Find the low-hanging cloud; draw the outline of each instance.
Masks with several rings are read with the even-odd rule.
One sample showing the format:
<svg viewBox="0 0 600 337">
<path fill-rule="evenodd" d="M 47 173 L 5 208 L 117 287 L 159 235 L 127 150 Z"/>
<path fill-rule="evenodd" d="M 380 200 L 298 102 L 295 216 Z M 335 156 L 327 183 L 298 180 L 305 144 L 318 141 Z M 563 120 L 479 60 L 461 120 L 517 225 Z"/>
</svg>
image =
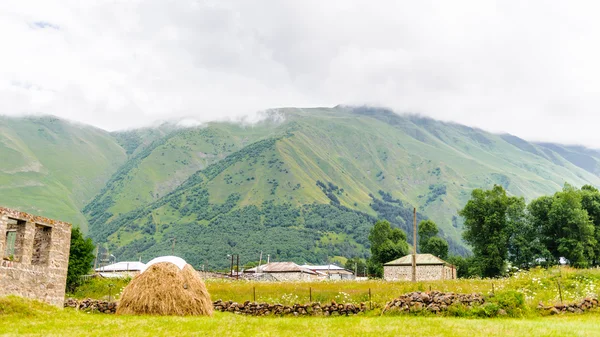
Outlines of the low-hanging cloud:
<svg viewBox="0 0 600 337">
<path fill-rule="evenodd" d="M 192 1 L 137 0 L 133 1 L 25 1 L 0 1 L 0 114 L 52 114 L 112 130 L 147 125 L 159 119 L 188 117 L 200 123 L 211 120 L 234 120 L 264 109 L 291 106 L 333 106 L 339 104 L 368 104 L 388 106 L 399 112 L 410 112 L 484 128 L 496 132 L 509 132 L 528 139 L 580 143 L 600 148 L 600 134 L 595 129 L 600 120 L 600 63 L 600 45 L 596 44 L 600 23 L 595 17 L 600 5 L 591 2 L 535 1 L 522 2 L 452 1 Z"/>
</svg>

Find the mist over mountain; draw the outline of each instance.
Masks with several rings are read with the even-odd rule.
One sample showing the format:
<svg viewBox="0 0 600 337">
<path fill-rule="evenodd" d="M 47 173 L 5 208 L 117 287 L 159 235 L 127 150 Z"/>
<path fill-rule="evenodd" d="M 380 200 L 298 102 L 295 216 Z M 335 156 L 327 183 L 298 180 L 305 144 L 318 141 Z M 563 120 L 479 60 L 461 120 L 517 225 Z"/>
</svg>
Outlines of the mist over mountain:
<svg viewBox="0 0 600 337">
<path fill-rule="evenodd" d="M 175 240 L 175 253 L 195 265 L 226 266 L 226 254 L 237 253 L 244 262 L 257 260 L 261 250 L 276 260 L 319 263 L 329 260 L 368 256 L 368 232 L 376 219 L 386 219 L 411 234 L 412 207 L 417 207 L 420 218 L 430 218 L 439 225 L 455 253 L 465 254 L 467 249 L 461 239 L 462 223 L 456 212 L 467 202 L 472 189 L 501 185 L 511 193 L 529 199 L 559 190 L 565 182 L 578 186 L 589 184 L 600 186 L 600 152 L 585 147 L 531 142 L 509 134 L 495 134 L 465 126 L 412 115 L 398 115 L 387 109 L 368 107 L 337 106 L 333 108 L 285 108 L 266 111 L 260 118 L 230 122 L 195 123 L 191 120 L 163 123 L 154 127 L 111 132 L 50 117 L 0 118 L 0 204 L 30 212 L 73 222 L 120 259 L 149 259 L 159 254 L 170 254 Z"/>
</svg>

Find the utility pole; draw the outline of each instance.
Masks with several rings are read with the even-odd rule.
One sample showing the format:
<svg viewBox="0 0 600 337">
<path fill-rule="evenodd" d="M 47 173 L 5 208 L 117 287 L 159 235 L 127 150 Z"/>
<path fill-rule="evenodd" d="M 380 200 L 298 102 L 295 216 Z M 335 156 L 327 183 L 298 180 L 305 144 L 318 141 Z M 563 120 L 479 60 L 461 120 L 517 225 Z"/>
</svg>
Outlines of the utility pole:
<svg viewBox="0 0 600 337">
<path fill-rule="evenodd" d="M 240 279 L 239 278 L 239 254 L 236 254 L 237 259 L 236 274 L 236 280 Z"/>
<path fill-rule="evenodd" d="M 412 265 L 412 282 L 416 282 L 417 278 L 416 277 L 416 264 L 417 244 L 417 237 L 416 208 L 414 208 L 413 215 L 413 244 Z"/>
<path fill-rule="evenodd" d="M 97 263 L 99 250 L 98 244 L 96 247 L 96 251 L 94 265 L 94 271 L 95 271 L 97 267 Z"/>
<path fill-rule="evenodd" d="M 355 279 L 358 275 L 358 270 L 357 266 L 358 264 L 356 260 L 355 265 Z"/>
<path fill-rule="evenodd" d="M 262 256 L 263 252 L 262 251 L 260 252 L 259 263 L 257 269 L 257 273 L 260 273 L 260 269 L 262 261 Z"/>
</svg>

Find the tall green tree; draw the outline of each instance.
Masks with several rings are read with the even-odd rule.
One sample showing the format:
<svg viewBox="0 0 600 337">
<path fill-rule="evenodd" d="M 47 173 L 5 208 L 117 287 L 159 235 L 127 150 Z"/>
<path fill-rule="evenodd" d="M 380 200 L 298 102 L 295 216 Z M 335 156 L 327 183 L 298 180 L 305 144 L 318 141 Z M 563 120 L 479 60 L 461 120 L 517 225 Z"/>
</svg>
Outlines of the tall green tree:
<svg viewBox="0 0 600 337">
<path fill-rule="evenodd" d="M 422 252 L 431 254 L 445 260 L 448 256 L 449 248 L 448 242 L 444 239 L 438 236 L 436 236 L 431 238 L 427 241 L 425 246 L 422 248 Z"/>
<path fill-rule="evenodd" d="M 351 258 L 347 260 L 344 266 L 344 268 L 350 270 L 354 272 L 356 271 L 356 276 L 360 275 L 364 276 L 365 271 L 367 266 L 366 261 L 362 259 L 357 257 L 353 258 Z"/>
<path fill-rule="evenodd" d="M 409 247 L 407 241 L 406 233 L 398 228 L 393 228 L 389 222 L 385 220 L 378 220 L 371 230 L 369 236 L 369 240 L 371 244 L 371 257 L 368 264 L 369 268 L 369 273 L 381 277 L 383 274 L 383 264 L 408 254 Z"/>
<path fill-rule="evenodd" d="M 446 259 L 448 255 L 449 246 L 447 241 L 442 238 L 438 236 L 439 231 L 437 225 L 431 220 L 424 220 L 419 223 L 418 232 L 419 240 L 418 238 L 419 248 L 421 253 L 427 253 L 432 254 L 442 259 Z"/>
<path fill-rule="evenodd" d="M 421 249 L 426 245 L 428 240 L 433 237 L 437 236 L 439 231 L 437 225 L 431 220 L 422 220 L 418 226 L 418 244 Z"/>
<path fill-rule="evenodd" d="M 523 269 L 527 269 L 536 264 L 537 259 L 548 256 L 545 252 L 544 246 L 541 242 L 540 229 L 534 226 L 526 206 L 524 202 L 511 202 L 507 210 L 508 217 L 508 226 L 510 233 L 508 244 L 508 259 L 513 265 Z"/>
<path fill-rule="evenodd" d="M 79 227 L 72 228 L 71 234 L 69 259 L 66 285 L 67 291 L 74 291 L 76 287 L 80 285 L 81 276 L 87 274 L 92 267 L 92 261 L 94 260 L 94 256 L 93 252 L 95 247 L 91 239 L 84 237 Z"/>
<path fill-rule="evenodd" d="M 594 256 L 591 262 L 592 265 L 596 266 L 600 264 L 600 191 L 596 188 L 592 186 L 588 185 L 584 185 L 581 189 L 582 197 L 581 203 L 583 208 L 587 211 L 589 218 L 592 222 L 594 226 L 594 238 L 596 242 L 594 249 Z"/>
<path fill-rule="evenodd" d="M 594 250 L 597 242 L 594 236 L 594 225 L 586 210 L 582 208 L 582 193 L 567 183 L 562 191 L 555 193 L 550 210 L 548 214 L 548 232 L 553 229 L 557 233 L 552 233 L 552 237 L 558 238 L 557 242 L 555 259 L 563 257 L 569 260 L 570 264 L 576 267 L 587 267 L 594 256 Z"/>
<path fill-rule="evenodd" d="M 475 264 L 481 276 L 488 277 L 496 277 L 504 274 L 506 261 L 508 257 L 509 242 L 515 226 L 521 226 L 525 216 L 520 213 L 524 208 L 525 203 L 523 198 L 509 197 L 501 186 L 496 185 L 490 190 L 476 189 L 472 191 L 471 198 L 459 213 L 464 219 L 464 228 L 463 237 L 473 248 Z"/>
</svg>

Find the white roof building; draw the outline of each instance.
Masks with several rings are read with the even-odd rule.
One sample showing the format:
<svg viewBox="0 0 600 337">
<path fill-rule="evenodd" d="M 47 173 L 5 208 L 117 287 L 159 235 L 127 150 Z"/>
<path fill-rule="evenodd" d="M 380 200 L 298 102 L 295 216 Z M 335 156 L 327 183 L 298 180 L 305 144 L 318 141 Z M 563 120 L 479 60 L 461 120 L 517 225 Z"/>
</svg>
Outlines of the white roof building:
<svg viewBox="0 0 600 337">
<path fill-rule="evenodd" d="M 146 264 L 136 261 L 125 261 L 101 267 L 95 269 L 96 272 L 106 273 L 113 272 L 140 272 L 146 268 Z"/>
</svg>

